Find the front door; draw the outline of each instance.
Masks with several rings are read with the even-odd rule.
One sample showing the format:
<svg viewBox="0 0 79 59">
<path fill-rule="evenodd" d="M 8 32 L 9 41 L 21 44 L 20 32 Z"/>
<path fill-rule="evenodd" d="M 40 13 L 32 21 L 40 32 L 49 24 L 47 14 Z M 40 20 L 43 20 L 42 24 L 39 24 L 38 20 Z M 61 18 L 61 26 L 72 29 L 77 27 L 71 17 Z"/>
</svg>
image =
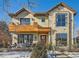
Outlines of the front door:
<svg viewBox="0 0 79 59">
<path fill-rule="evenodd" d="M 46 44 L 46 35 L 40 35 L 40 39 L 42 43 Z"/>
</svg>

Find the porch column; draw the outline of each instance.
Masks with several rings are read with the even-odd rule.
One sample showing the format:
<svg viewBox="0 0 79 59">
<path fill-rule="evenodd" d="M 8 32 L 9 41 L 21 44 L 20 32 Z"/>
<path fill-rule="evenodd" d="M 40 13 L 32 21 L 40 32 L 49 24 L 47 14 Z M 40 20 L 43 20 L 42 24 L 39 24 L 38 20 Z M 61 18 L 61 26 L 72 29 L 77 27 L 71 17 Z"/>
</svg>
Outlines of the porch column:
<svg viewBox="0 0 79 59">
<path fill-rule="evenodd" d="M 18 42 L 17 39 L 18 41 L 18 35 L 13 33 L 11 33 L 12 39 L 12 44 L 14 44 Z"/>
<path fill-rule="evenodd" d="M 56 34 L 52 34 L 51 36 L 52 40 L 52 45 L 55 46 L 56 46 Z"/>
<path fill-rule="evenodd" d="M 35 32 L 35 34 L 33 34 L 33 42 L 34 44 L 38 42 L 38 36 Z"/>
<path fill-rule="evenodd" d="M 51 41 L 51 36 L 49 31 L 48 36 L 48 43 L 52 42 Z"/>
</svg>

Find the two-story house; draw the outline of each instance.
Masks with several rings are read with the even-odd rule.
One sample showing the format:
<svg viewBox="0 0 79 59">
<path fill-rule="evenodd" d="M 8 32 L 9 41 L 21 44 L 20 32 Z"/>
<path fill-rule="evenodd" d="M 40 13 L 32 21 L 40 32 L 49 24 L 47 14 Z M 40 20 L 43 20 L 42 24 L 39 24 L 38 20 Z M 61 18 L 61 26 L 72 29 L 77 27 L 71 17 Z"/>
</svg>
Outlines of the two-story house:
<svg viewBox="0 0 79 59">
<path fill-rule="evenodd" d="M 68 47 L 69 47 L 69 44 L 73 45 L 73 40 L 74 24 L 74 15 L 76 14 L 75 10 L 74 10 L 68 6 L 64 3 L 59 3 L 59 4 L 49 10 L 47 11 L 49 12 L 43 13 L 34 13 L 30 11 L 25 8 L 23 8 L 18 11 L 14 14 L 10 13 L 9 15 L 12 19 L 10 24 L 9 25 L 9 30 L 11 34 L 12 38 L 12 44 L 18 43 L 16 44 L 23 43 L 26 45 L 29 43 L 30 44 L 34 44 L 40 41 L 44 43 L 45 44 L 47 44 L 51 42 L 53 43 L 52 45 L 63 47 L 63 46 Z"/>
</svg>

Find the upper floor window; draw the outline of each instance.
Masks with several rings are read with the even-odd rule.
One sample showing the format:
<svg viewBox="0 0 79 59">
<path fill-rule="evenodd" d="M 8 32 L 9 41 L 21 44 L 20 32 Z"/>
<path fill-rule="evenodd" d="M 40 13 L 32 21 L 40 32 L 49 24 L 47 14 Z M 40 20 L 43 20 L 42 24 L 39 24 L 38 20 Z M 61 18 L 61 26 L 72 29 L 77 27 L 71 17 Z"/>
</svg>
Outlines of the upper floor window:
<svg viewBox="0 0 79 59">
<path fill-rule="evenodd" d="M 30 18 L 20 18 L 20 24 L 26 24 L 26 25 L 30 24 Z"/>
<path fill-rule="evenodd" d="M 57 15 L 56 13 L 56 26 L 65 26 L 66 24 L 66 15 L 68 14 L 62 13 L 63 14 L 58 13 Z"/>
<path fill-rule="evenodd" d="M 41 22 L 45 22 L 45 17 L 43 15 L 41 18 L 40 16 Z"/>
</svg>

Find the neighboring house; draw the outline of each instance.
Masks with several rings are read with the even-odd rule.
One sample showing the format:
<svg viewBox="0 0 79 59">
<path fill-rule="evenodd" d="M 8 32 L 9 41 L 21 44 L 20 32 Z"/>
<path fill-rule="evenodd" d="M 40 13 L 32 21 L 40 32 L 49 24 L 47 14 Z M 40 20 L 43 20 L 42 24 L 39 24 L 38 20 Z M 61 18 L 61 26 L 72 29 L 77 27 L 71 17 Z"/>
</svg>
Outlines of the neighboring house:
<svg viewBox="0 0 79 59">
<path fill-rule="evenodd" d="M 36 42 L 40 41 L 44 43 L 47 44 L 51 42 L 54 44 L 52 45 L 63 47 L 69 47 L 70 42 L 72 46 L 73 44 L 73 39 L 74 23 L 74 16 L 76 13 L 73 9 L 69 7 L 65 4 L 63 3 L 61 3 L 59 4 L 53 8 L 48 11 L 49 12 L 43 13 L 33 13 L 30 11 L 24 8 L 23 8 L 15 13 L 16 14 L 8 14 L 10 15 L 12 19 L 10 24 L 9 25 L 9 30 L 12 36 L 12 44 L 19 43 L 26 43 L 24 44 L 31 43 L 29 44 L 38 43 Z"/>
<path fill-rule="evenodd" d="M 74 40 L 74 47 L 75 45 L 78 49 L 79 48 L 79 35 L 75 37 Z"/>
</svg>

